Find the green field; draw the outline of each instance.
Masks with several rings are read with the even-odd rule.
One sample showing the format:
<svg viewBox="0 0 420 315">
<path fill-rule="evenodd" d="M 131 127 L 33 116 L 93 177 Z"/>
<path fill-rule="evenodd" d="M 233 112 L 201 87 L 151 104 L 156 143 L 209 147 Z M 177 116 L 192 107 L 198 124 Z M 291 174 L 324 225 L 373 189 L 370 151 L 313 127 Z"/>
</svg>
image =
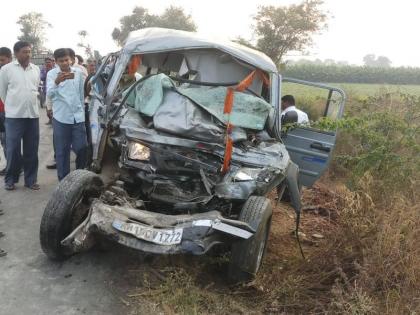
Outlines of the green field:
<svg viewBox="0 0 420 315">
<path fill-rule="evenodd" d="M 282 85 L 281 95 L 291 94 L 296 97 L 297 107 L 308 113 L 310 120 L 315 121 L 323 115 L 328 95 L 328 91 L 323 89 L 300 85 L 287 82 Z M 352 101 L 359 101 L 372 96 L 383 95 L 386 93 L 403 93 L 415 95 L 420 97 L 420 85 L 397 85 L 375 84 L 363 84 L 341 83 L 327 83 L 328 85 L 341 88 L 346 94 L 347 99 L 346 108 L 350 105 Z M 338 94 L 334 93 L 332 98 L 333 100 L 330 106 L 331 112 L 336 113 L 338 110 L 338 102 L 340 98 Z"/>
<path fill-rule="evenodd" d="M 374 84 L 331 84 L 331 85 L 339 87 L 343 89 L 347 94 L 351 95 L 368 96 L 372 96 L 384 91 L 391 92 L 398 92 L 417 95 L 420 96 L 420 85 L 396 85 Z"/>
<path fill-rule="evenodd" d="M 334 87 L 338 87 L 344 90 L 348 96 L 355 96 L 360 97 L 373 96 L 383 92 L 399 92 L 417 95 L 420 96 L 420 85 L 398 85 L 376 84 L 365 84 L 343 83 L 328 83 L 326 84 Z M 297 95 L 302 95 L 316 97 L 324 97 L 328 94 L 325 91 L 317 88 L 302 86 L 292 83 L 284 83 L 282 87 L 282 95 L 288 94 Z"/>
</svg>

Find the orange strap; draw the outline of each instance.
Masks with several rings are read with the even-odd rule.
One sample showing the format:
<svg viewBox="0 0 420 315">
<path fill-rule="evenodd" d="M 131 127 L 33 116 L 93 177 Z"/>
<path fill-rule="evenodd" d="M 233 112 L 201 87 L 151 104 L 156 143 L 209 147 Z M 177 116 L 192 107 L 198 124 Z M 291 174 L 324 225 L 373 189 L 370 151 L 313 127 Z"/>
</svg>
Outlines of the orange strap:
<svg viewBox="0 0 420 315">
<path fill-rule="evenodd" d="M 224 106 L 224 114 L 230 114 L 232 111 L 233 104 L 234 98 L 234 90 L 232 87 L 228 87 L 227 92 L 225 99 Z"/>
<path fill-rule="evenodd" d="M 225 172 L 229 169 L 232 155 L 233 151 L 233 141 L 231 137 L 232 130 L 233 126 L 229 122 L 227 126 L 226 143 L 224 157 L 224 159 L 222 169 L 222 173 L 227 173 Z"/>
<path fill-rule="evenodd" d="M 245 90 L 252 84 L 254 79 L 256 75 L 258 75 L 262 81 L 264 85 L 269 85 L 269 79 L 261 70 L 257 69 L 253 71 L 243 80 L 235 87 L 229 87 L 225 98 L 224 109 L 224 114 L 230 114 L 232 111 L 234 100 L 234 91 L 238 91 L 241 92 Z"/>
<path fill-rule="evenodd" d="M 269 84 L 269 79 L 261 70 L 257 69 L 253 71 L 235 87 L 229 87 L 225 98 L 224 107 L 224 114 L 228 114 L 228 119 L 226 131 L 226 137 L 225 142 L 226 142 L 224 158 L 222 169 L 222 173 L 226 173 L 229 169 L 233 151 L 233 141 L 231 137 L 233 126 L 230 122 L 230 115 L 232 111 L 233 107 L 234 99 L 234 92 L 237 91 L 241 92 L 245 90 L 252 84 L 254 79 L 257 74 L 264 84 L 268 86 Z"/>
</svg>

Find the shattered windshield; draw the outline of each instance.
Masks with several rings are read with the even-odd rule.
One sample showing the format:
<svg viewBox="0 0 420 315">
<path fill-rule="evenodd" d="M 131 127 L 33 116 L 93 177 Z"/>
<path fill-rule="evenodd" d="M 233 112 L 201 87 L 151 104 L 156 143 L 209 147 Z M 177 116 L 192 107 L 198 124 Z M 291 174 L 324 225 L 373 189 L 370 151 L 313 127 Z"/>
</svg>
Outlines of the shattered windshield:
<svg viewBox="0 0 420 315">
<path fill-rule="evenodd" d="M 226 125 L 229 119 L 234 126 L 239 127 L 256 130 L 263 130 L 269 115 L 272 110 L 272 106 L 262 98 L 248 92 L 235 92 L 232 110 L 229 118 L 227 114 L 224 114 L 224 107 L 226 95 L 228 90 L 228 86 L 201 86 L 198 81 L 196 84 L 187 83 L 179 84 L 167 75 L 162 73 L 146 78 L 133 89 L 126 96 L 126 105 L 130 106 L 140 113 L 149 117 L 162 114 L 162 111 L 166 111 L 169 120 L 170 113 L 166 110 L 169 108 L 179 112 L 179 119 L 193 118 L 193 110 L 186 103 L 190 103 L 209 114 L 220 123 Z M 182 111 L 187 111 L 185 112 L 182 116 Z M 173 119 L 174 113 L 171 113 Z"/>
</svg>

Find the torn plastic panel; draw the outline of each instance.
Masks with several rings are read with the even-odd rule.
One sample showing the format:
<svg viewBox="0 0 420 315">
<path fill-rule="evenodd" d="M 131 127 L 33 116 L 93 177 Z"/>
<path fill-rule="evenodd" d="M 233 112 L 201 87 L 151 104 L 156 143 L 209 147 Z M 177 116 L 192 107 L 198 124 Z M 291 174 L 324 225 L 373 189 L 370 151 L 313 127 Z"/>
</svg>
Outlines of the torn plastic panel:
<svg viewBox="0 0 420 315">
<path fill-rule="evenodd" d="M 301 204 L 301 199 L 298 180 L 299 176 L 299 169 L 297 165 L 291 162 L 287 172 L 286 184 L 289 191 L 292 206 L 295 210 L 296 216 L 296 221 L 295 234 L 299 247 L 302 258 L 305 259 L 305 257 L 300 241 L 299 232 L 300 218 L 302 205 Z"/>
<path fill-rule="evenodd" d="M 290 194 L 291 202 L 292 207 L 294 208 L 297 214 L 300 214 L 301 208 L 301 199 L 298 180 L 299 176 L 299 171 L 298 167 L 295 163 L 291 162 L 287 170 L 286 184 Z"/>
</svg>

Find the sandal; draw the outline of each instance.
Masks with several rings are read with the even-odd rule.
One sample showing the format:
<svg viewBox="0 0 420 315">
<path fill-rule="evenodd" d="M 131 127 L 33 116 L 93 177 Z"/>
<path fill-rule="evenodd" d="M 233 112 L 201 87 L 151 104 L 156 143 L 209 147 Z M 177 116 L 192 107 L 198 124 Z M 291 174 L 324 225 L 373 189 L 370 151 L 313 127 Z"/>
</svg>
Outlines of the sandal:
<svg viewBox="0 0 420 315">
<path fill-rule="evenodd" d="M 0 250 L 0 257 L 6 256 L 7 254 L 7 252 L 1 249 Z"/>
<path fill-rule="evenodd" d="M 0 215 L 3 215 L 4 214 L 4 210 L 2 209 L 0 209 Z"/>
<path fill-rule="evenodd" d="M 5 236 L 6 235 L 2 232 L 0 232 L 0 238 Z"/>
<path fill-rule="evenodd" d="M 5 189 L 9 191 L 15 190 L 15 188 L 16 188 L 14 184 L 5 184 Z"/>
<path fill-rule="evenodd" d="M 32 190 L 40 190 L 40 188 L 39 184 L 35 183 L 30 186 L 26 185 L 24 186 Z"/>
</svg>

